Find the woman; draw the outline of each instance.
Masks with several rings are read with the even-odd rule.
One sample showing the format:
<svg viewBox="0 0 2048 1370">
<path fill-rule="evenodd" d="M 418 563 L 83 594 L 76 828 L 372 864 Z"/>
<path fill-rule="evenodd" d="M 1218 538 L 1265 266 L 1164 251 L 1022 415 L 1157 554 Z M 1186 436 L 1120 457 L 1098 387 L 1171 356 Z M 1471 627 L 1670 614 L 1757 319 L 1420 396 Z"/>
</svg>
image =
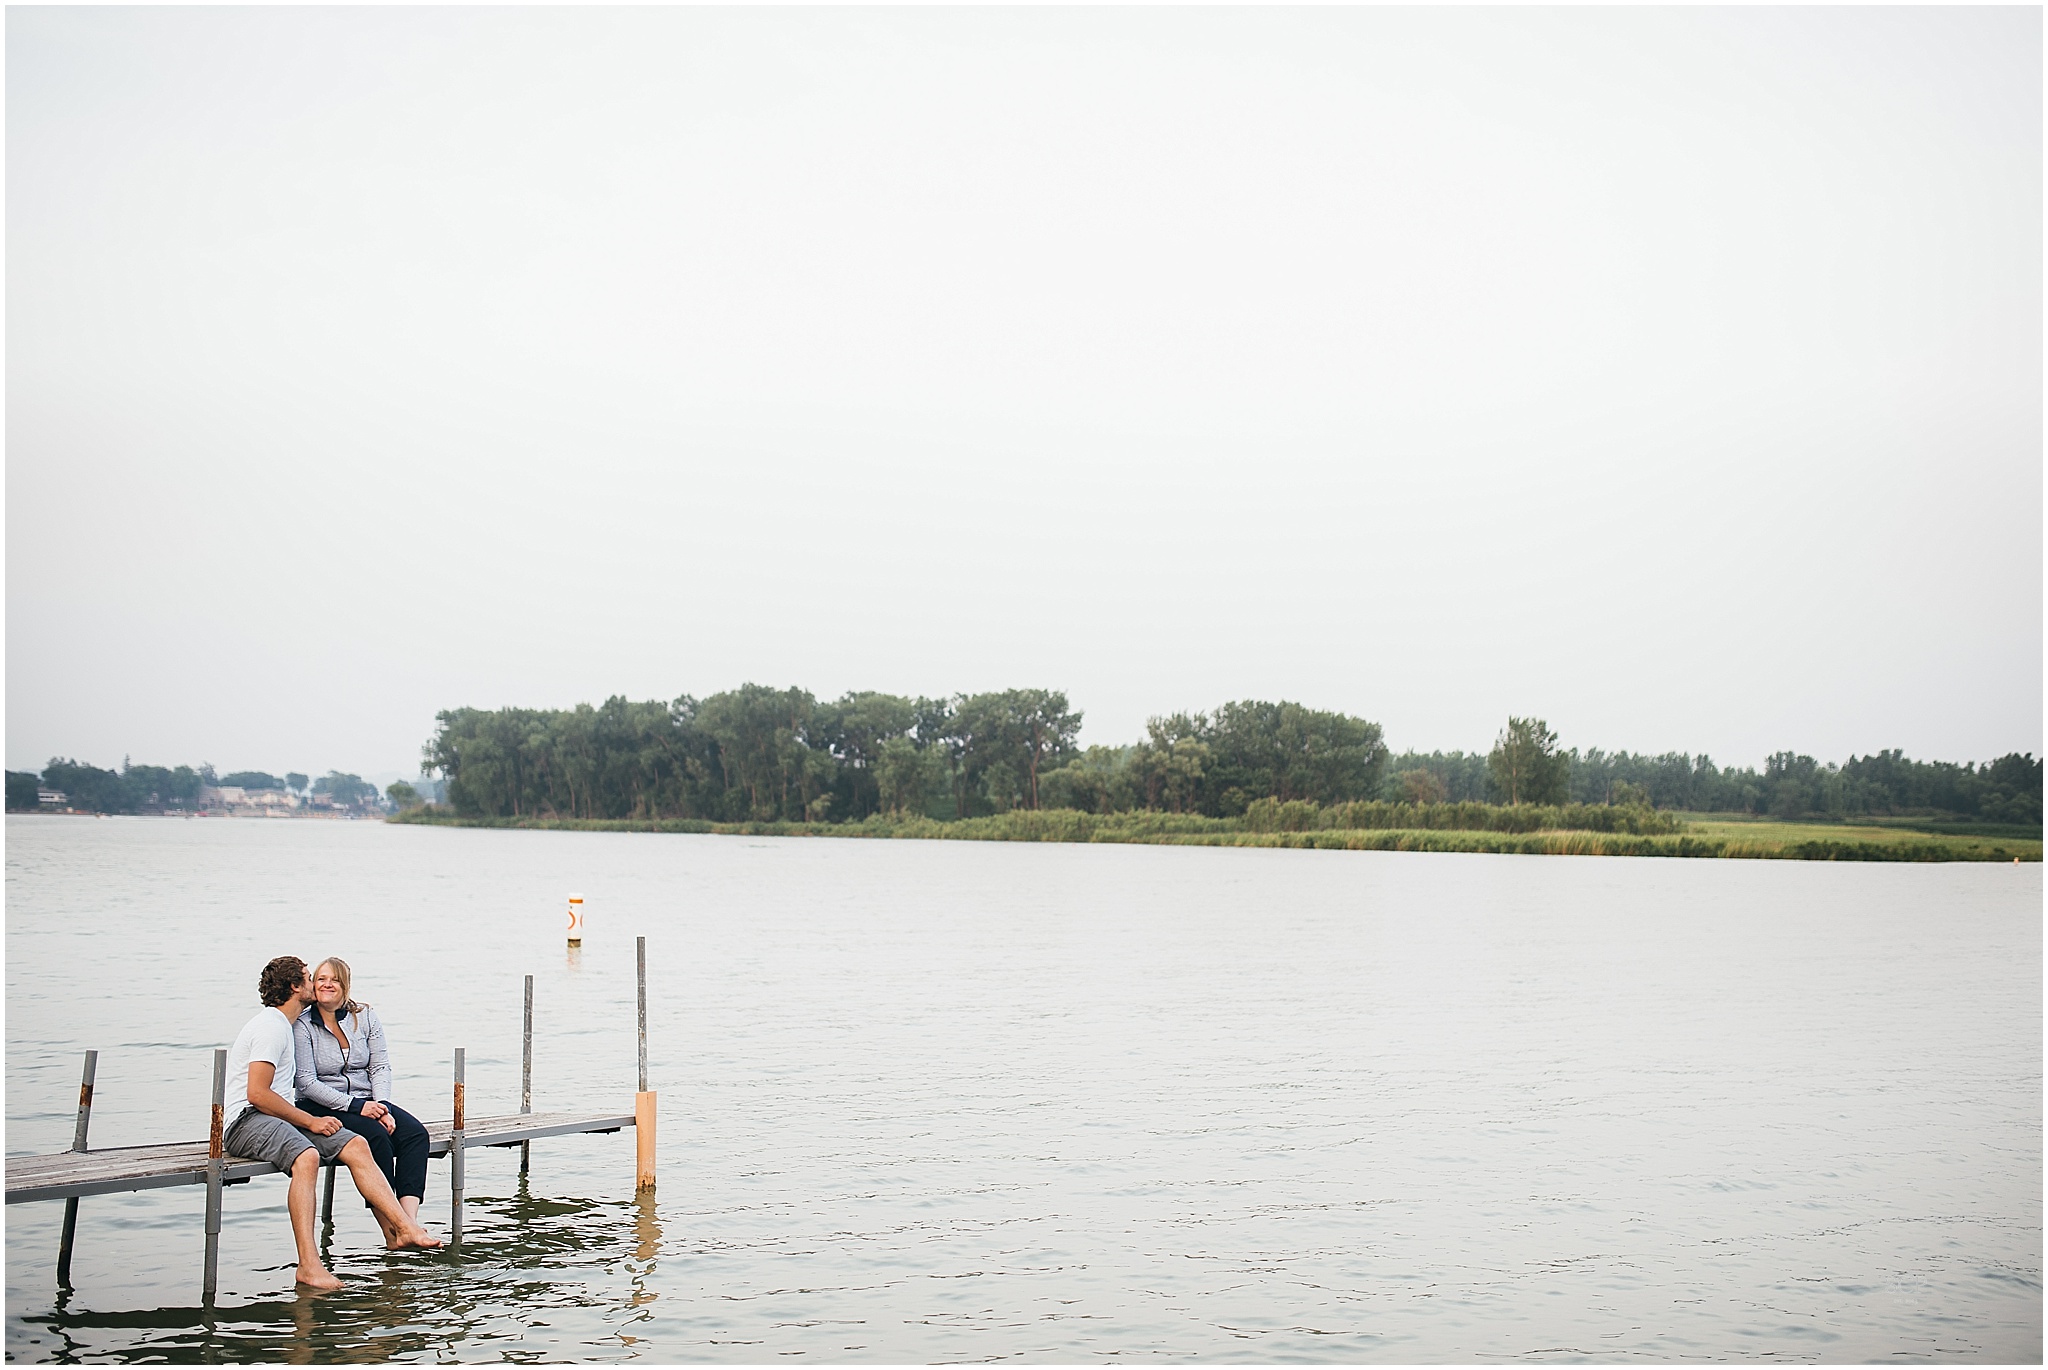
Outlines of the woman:
<svg viewBox="0 0 2048 1370">
<path fill-rule="evenodd" d="M 350 998 L 350 969 L 343 960 L 331 956 L 317 965 L 312 973 L 315 1001 L 295 1022 L 297 1107 L 313 1115 L 338 1117 L 345 1128 L 364 1136 L 405 1211 L 415 1222 L 425 1186 L 429 1144 L 426 1126 L 389 1100 L 392 1073 L 381 1024 L 373 1009 Z"/>
</svg>

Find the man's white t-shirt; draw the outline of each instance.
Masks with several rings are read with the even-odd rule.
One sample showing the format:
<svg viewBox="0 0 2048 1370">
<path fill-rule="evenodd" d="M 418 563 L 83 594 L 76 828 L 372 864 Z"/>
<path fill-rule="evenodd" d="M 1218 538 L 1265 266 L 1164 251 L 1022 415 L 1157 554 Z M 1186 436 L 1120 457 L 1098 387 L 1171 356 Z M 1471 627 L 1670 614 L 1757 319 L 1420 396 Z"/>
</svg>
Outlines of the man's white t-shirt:
<svg viewBox="0 0 2048 1370">
<path fill-rule="evenodd" d="M 228 1053 L 223 1112 L 223 1129 L 231 1128 L 250 1107 L 247 1090 L 249 1065 L 253 1062 L 268 1061 L 276 1068 L 271 1088 L 288 1101 L 294 1100 L 296 1075 L 294 1034 L 290 1022 L 278 1008 L 265 1008 L 241 1030 Z"/>
</svg>

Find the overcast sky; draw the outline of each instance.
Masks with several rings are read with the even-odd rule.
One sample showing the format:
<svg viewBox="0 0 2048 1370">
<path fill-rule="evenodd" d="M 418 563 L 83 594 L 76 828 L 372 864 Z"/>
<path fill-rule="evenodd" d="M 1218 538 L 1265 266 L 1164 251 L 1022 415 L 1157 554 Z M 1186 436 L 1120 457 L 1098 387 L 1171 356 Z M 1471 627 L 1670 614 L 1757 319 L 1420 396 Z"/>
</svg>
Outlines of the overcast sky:
<svg viewBox="0 0 2048 1370">
<path fill-rule="evenodd" d="M 7 765 L 48 760 L 410 772 L 439 708 L 705 695 L 743 682 L 920 693 L 1055 686 L 1086 712 L 1086 742 L 1131 741 L 1149 715 L 1245 698 L 1289 698 L 1378 720 L 1394 748 L 1486 748 L 1509 713 L 1545 716 L 1569 746 L 1709 752 L 1726 765 L 1790 748 L 1833 760 L 1886 747 L 1952 760 L 2042 748 L 2042 50 L 2040 9 L 763 10 L 15 9 L 7 10 Z"/>
</svg>

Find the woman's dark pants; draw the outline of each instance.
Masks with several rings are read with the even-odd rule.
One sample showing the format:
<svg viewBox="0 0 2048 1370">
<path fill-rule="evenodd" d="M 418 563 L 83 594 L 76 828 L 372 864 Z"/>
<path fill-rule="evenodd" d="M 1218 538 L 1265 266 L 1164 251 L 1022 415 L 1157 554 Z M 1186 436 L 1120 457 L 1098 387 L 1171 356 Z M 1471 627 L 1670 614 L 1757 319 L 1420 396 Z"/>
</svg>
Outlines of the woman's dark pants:
<svg viewBox="0 0 2048 1370">
<path fill-rule="evenodd" d="M 332 1116 L 340 1119 L 344 1127 L 364 1137 L 376 1161 L 398 1197 L 423 1198 L 428 1160 L 429 1138 L 425 1126 L 402 1108 L 386 1103 L 397 1126 L 388 1134 L 382 1121 L 325 1107 L 316 1103 L 302 1102 L 297 1106 L 313 1116 Z"/>
</svg>

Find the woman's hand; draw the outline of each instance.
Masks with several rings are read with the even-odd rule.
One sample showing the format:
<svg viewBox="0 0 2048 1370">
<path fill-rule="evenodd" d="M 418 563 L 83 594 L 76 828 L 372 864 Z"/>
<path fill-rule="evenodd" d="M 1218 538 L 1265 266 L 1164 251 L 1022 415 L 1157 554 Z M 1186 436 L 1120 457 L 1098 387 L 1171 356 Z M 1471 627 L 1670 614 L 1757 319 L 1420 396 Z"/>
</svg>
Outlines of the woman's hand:
<svg viewBox="0 0 2048 1370">
<path fill-rule="evenodd" d="M 360 1112 L 362 1116 L 375 1120 L 383 1120 L 387 1122 L 387 1127 L 394 1123 L 389 1116 L 389 1112 L 383 1103 L 372 1100 L 364 1103 L 361 1107 Z"/>
</svg>

